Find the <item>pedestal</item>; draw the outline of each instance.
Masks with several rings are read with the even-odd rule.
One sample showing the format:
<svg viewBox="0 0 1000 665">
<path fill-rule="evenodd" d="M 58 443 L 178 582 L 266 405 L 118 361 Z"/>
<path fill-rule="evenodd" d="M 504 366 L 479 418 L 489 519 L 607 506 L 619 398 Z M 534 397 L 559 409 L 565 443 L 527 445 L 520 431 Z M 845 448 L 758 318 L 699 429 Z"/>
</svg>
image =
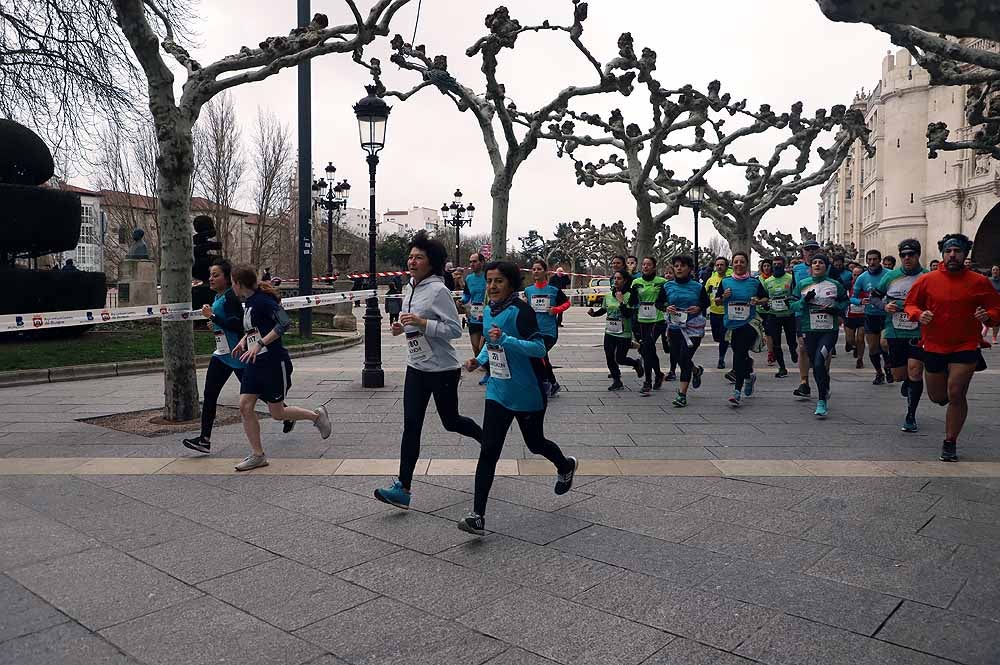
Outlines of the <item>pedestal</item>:
<svg viewBox="0 0 1000 665">
<path fill-rule="evenodd" d="M 357 332 L 357 319 L 353 313 L 353 302 L 346 302 L 334 305 L 335 313 L 333 323 L 335 330 Z M 343 292 L 350 291 L 353 287 L 353 281 L 346 278 L 348 271 L 348 263 L 351 253 L 334 253 L 335 268 L 338 274 L 338 279 L 332 283 L 334 292 Z"/>
<path fill-rule="evenodd" d="M 157 304 L 156 277 L 155 263 L 148 259 L 124 259 L 120 266 L 120 273 L 118 285 L 118 302 L 120 307 L 147 305 Z"/>
</svg>

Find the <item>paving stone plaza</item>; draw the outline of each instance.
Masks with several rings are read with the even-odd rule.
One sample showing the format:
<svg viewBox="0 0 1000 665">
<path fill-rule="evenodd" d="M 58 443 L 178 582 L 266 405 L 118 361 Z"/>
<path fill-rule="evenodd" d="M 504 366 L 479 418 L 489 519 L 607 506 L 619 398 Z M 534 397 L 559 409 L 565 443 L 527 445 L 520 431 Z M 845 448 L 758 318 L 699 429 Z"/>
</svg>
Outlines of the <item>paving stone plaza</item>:
<svg viewBox="0 0 1000 665">
<path fill-rule="evenodd" d="M 370 493 L 396 473 L 402 419 L 403 346 L 384 337 L 385 389 L 365 390 L 359 385 L 363 347 L 296 361 L 290 403 L 309 407 L 325 402 L 335 426 L 328 441 L 302 423 L 287 436 L 279 423 L 264 421 L 264 443 L 272 466 L 241 475 L 231 468 L 248 450 L 240 424 L 216 429 L 212 457 L 195 457 L 174 436 L 145 438 L 78 422 L 82 419 L 162 405 L 162 377 L 158 374 L 0 389 L 0 664 L 307 664 L 676 665 L 996 665 L 1000 660 L 1000 430 L 996 417 L 1000 351 L 984 351 L 991 368 L 974 377 L 959 464 L 939 463 L 943 409 L 923 400 L 917 435 L 898 431 L 905 406 L 896 385 L 871 386 L 871 369 L 856 370 L 842 349 L 834 364 L 829 420 L 815 421 L 811 402 L 794 401 L 794 378 L 776 380 L 759 355 L 757 393 L 736 411 L 724 404 L 730 388 L 714 365 L 716 346 L 707 343 L 696 356 L 706 368 L 704 384 L 681 411 L 670 406 L 674 386 L 644 398 L 633 375 L 625 392 L 608 393 L 601 324 L 577 307 L 570 309 L 553 357 L 563 391 L 549 406 L 545 432 L 582 463 L 572 492 L 557 498 L 552 466 L 527 452 L 516 427 L 510 432 L 487 514 L 488 535 L 479 539 L 456 529 L 455 521 L 470 509 L 476 443 L 444 432 L 433 410 L 427 417 L 410 512 L 375 502 Z M 481 420 L 484 396 L 473 375 L 460 388 L 462 413 Z M 239 386 L 232 381 L 220 402 L 234 407 Z"/>
</svg>

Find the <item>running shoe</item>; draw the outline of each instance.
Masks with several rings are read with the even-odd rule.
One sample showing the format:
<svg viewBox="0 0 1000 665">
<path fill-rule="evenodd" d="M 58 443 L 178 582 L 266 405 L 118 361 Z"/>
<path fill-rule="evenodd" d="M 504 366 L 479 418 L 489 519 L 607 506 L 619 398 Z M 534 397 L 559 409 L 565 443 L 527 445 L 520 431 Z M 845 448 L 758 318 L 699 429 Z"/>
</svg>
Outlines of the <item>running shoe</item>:
<svg viewBox="0 0 1000 665">
<path fill-rule="evenodd" d="M 756 373 L 751 373 L 747 378 L 744 385 L 744 394 L 748 397 L 752 396 L 757 378 Z"/>
<path fill-rule="evenodd" d="M 788 376 L 788 372 L 786 368 L 780 368 L 776 374 L 776 378 L 784 378 Z"/>
<path fill-rule="evenodd" d="M 673 371 L 671 371 L 666 374 L 665 379 L 667 381 L 671 381 L 671 382 L 676 380 L 676 373 Z"/>
<path fill-rule="evenodd" d="M 726 365 L 724 359 L 720 358 L 717 365 L 717 369 L 725 369 Z"/>
<path fill-rule="evenodd" d="M 673 407 L 681 408 L 686 407 L 688 404 L 686 395 L 682 393 L 678 392 L 672 403 Z"/>
<path fill-rule="evenodd" d="M 390 487 L 382 488 L 378 488 L 374 490 L 374 497 L 381 502 L 389 504 L 408 511 L 411 498 L 411 493 L 405 490 L 400 480 L 396 479 Z"/>
<path fill-rule="evenodd" d="M 825 419 L 828 413 L 827 404 L 826 400 L 817 400 L 816 408 L 814 414 L 818 419 Z"/>
<path fill-rule="evenodd" d="M 283 423 L 282 432 L 285 434 L 292 432 L 295 426 L 296 421 L 290 420 L 284 420 Z"/>
<path fill-rule="evenodd" d="M 665 378 L 664 374 L 660 373 L 655 376 L 653 386 L 653 390 L 658 390 L 662 389 L 662 386 Z"/>
<path fill-rule="evenodd" d="M 793 395 L 800 398 L 809 398 L 811 394 L 810 386 L 806 383 L 801 383 L 798 388 L 793 391 Z"/>
<path fill-rule="evenodd" d="M 864 367 L 863 359 L 859 357 L 856 361 L 856 369 L 863 369 Z"/>
<path fill-rule="evenodd" d="M 612 374 L 610 373 L 608 373 L 607 378 L 612 378 L 612 379 L 614 378 Z"/>
<path fill-rule="evenodd" d="M 637 360 L 634 369 L 636 373 L 638 378 L 642 378 L 644 375 L 644 368 L 641 360 Z"/>
<path fill-rule="evenodd" d="M 705 369 L 701 366 L 696 366 L 693 368 L 692 375 L 691 384 L 694 389 L 699 389 L 701 385 L 702 381 L 702 377 Z"/>
<path fill-rule="evenodd" d="M 641 395 L 646 396 L 650 394 L 652 389 L 652 385 L 648 382 L 644 382 L 642 386 L 639 391 Z"/>
<path fill-rule="evenodd" d="M 735 371 L 731 370 L 725 374 L 724 377 L 728 382 L 735 384 L 736 380 Z"/>
<path fill-rule="evenodd" d="M 483 516 L 478 515 L 471 511 L 467 516 L 458 521 L 457 526 L 460 530 L 476 535 L 482 536 L 485 535 L 485 521 Z"/>
<path fill-rule="evenodd" d="M 234 467 L 237 472 L 248 471 L 256 468 L 265 467 L 269 465 L 265 455 L 256 455 L 250 454 Z"/>
<path fill-rule="evenodd" d="M 557 474 L 557 481 L 554 488 L 554 493 L 557 495 L 562 495 L 567 493 L 570 489 L 573 483 L 575 472 L 578 466 L 578 462 L 576 458 L 572 456 L 568 456 L 567 459 L 572 462 L 572 469 L 565 473 L 561 473 Z"/>
<path fill-rule="evenodd" d="M 894 379 L 893 375 L 891 371 L 887 371 L 889 372 L 885 372 L 885 382 L 886 384 L 890 384 L 894 383 Z"/>
<path fill-rule="evenodd" d="M 729 404 L 734 407 L 739 407 L 741 403 L 741 399 L 742 395 L 741 391 L 735 390 L 733 394 L 728 399 Z"/>
<path fill-rule="evenodd" d="M 886 376 L 882 373 L 877 373 L 874 380 L 873 379 L 872 385 L 883 385 L 886 381 Z"/>
<path fill-rule="evenodd" d="M 620 380 L 616 380 L 606 389 L 609 391 L 616 391 L 624 389 L 624 384 Z"/>
<path fill-rule="evenodd" d="M 322 439 L 328 439 L 332 432 L 332 426 L 325 406 L 320 406 L 315 411 L 318 417 L 314 424 L 319 431 Z"/>
<path fill-rule="evenodd" d="M 211 443 L 199 435 L 199 436 L 182 440 L 183 445 L 187 448 L 203 454 L 210 454 L 211 450 Z"/>
<path fill-rule="evenodd" d="M 798 354 L 797 350 L 793 349 L 790 349 L 790 354 L 791 360 L 793 364 L 797 364 L 799 361 Z"/>
<path fill-rule="evenodd" d="M 561 390 L 561 386 L 557 383 L 551 385 L 549 394 L 549 398 L 555 397 Z"/>
<path fill-rule="evenodd" d="M 944 462 L 958 462 L 957 449 L 957 443 L 954 441 L 945 440 L 942 445 L 942 450 L 939 459 Z"/>
<path fill-rule="evenodd" d="M 775 356 L 773 352 L 768 352 L 767 359 L 767 365 L 770 366 L 774 366 L 776 362 Z"/>
<path fill-rule="evenodd" d="M 850 342 L 846 342 L 845 345 L 845 352 L 849 353 L 853 352 L 855 347 Z"/>
<path fill-rule="evenodd" d="M 914 417 L 907 415 L 904 420 L 904 422 L 901 427 L 901 431 L 911 433 L 919 431 L 919 428 Z"/>
</svg>

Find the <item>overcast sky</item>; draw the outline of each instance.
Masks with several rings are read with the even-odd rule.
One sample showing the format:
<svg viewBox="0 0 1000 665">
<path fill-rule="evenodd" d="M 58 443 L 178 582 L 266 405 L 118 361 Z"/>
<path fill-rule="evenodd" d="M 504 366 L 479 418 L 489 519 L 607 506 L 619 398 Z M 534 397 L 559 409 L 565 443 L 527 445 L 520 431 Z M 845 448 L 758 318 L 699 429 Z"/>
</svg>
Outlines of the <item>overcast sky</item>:
<svg viewBox="0 0 1000 665">
<path fill-rule="evenodd" d="M 735 99 L 747 98 L 751 109 L 768 102 L 779 113 L 800 99 L 809 115 L 817 108 L 850 103 L 856 91 L 873 87 L 880 74 L 881 59 L 891 45 L 885 35 L 866 25 L 832 23 L 823 16 L 813 0 L 592 0 L 583 40 L 602 62 L 616 55 L 618 34 L 630 30 L 638 49 L 646 45 L 658 52 L 658 79 L 669 87 L 690 83 L 702 89 L 715 77 Z M 474 116 L 459 111 L 434 89 L 425 89 L 406 102 L 394 101 L 378 175 L 378 210 L 423 205 L 437 209 L 458 186 L 480 211 L 472 232 L 488 232 L 491 170 Z M 576 184 L 571 162 L 556 158 L 553 144 L 542 143 L 517 174 L 511 198 L 509 239 L 513 246 L 531 228 L 549 234 L 558 222 L 590 217 L 599 223 L 622 219 L 634 225 L 634 203 L 622 184 L 587 189 Z M 329 160 L 354 186 L 351 206 L 364 207 L 366 168 L 351 107 L 363 95 L 368 72 L 351 61 L 349 55 L 335 54 L 313 61 L 313 163 L 318 174 Z M 501 54 L 500 77 L 520 109 L 535 109 L 567 85 L 593 83 L 596 74 L 562 32 L 522 35 L 515 51 Z M 296 3 L 292 0 L 201 0 L 196 56 L 203 64 L 257 43 L 267 35 L 284 34 L 295 24 Z M 498 0 L 423 0 L 416 42 L 426 44 L 429 54 L 447 54 L 451 71 L 466 85 L 480 92 L 484 87 L 478 60 L 465 57 L 464 50 L 486 31 L 482 19 L 498 5 Z M 288 70 L 263 82 L 234 88 L 235 107 L 248 134 L 258 106 L 276 112 L 296 132 L 296 71 Z M 512 15 L 523 23 L 570 23 L 573 7 L 569 0 L 504 0 Z M 807 191 L 795 206 L 772 211 L 761 227 L 794 232 L 803 224 L 815 229 L 819 187 Z M 633 100 L 589 98 L 579 109 L 603 112 L 620 105 L 629 120 L 646 127 L 648 115 L 639 92 Z M 364 55 L 381 57 L 386 85 L 402 90 L 416 83 L 415 75 L 388 63 L 388 40 L 370 47 Z M 311 11 L 328 13 L 332 23 L 349 22 L 349 13 L 341 0 L 314 0 Z M 411 39 L 418 1 L 414 0 L 395 19 L 391 30 Z M 691 236 L 691 214 L 685 210 L 671 221 L 672 231 Z M 762 161 L 769 158 L 773 140 L 757 145 Z M 357 0 L 364 13 L 372 0 Z"/>
</svg>

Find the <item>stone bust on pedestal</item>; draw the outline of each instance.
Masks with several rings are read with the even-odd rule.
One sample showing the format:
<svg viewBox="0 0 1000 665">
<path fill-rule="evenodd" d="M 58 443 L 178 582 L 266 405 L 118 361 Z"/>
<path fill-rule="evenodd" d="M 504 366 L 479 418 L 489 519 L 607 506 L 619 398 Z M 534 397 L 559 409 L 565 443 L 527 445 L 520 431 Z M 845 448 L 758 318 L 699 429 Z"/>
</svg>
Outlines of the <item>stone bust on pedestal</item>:
<svg viewBox="0 0 1000 665">
<path fill-rule="evenodd" d="M 133 243 L 125 259 L 150 259 L 148 248 L 144 240 L 143 239 L 145 234 L 144 230 L 140 228 L 136 228 L 132 233 Z"/>
</svg>

